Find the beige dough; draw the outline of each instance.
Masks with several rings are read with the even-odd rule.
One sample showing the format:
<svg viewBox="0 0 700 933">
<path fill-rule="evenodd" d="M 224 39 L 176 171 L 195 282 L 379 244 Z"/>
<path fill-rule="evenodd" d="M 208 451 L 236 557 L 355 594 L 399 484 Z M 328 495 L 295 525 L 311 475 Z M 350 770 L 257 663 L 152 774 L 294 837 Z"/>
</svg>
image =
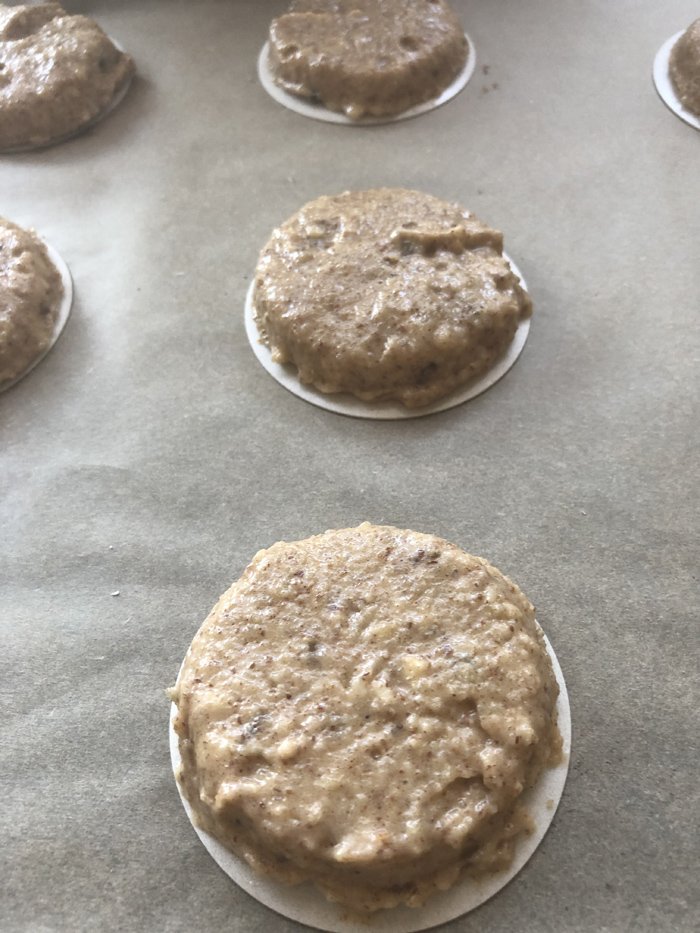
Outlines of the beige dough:
<svg viewBox="0 0 700 933">
<path fill-rule="evenodd" d="M 0 149 L 44 145 L 76 132 L 97 117 L 111 102 L 133 73 L 133 59 L 118 50 L 95 22 L 84 16 L 71 16 L 57 3 L 42 3 L 35 6 L 24 5 L 15 7 L 0 5 Z"/>
<path fill-rule="evenodd" d="M 34 233 L 0 218 L 0 387 L 18 378 L 48 347 L 51 342 L 63 292 L 63 287 L 59 273 L 49 258 L 46 248 Z"/>
<path fill-rule="evenodd" d="M 255 314 L 263 341 L 271 347 L 274 361 L 296 365 L 300 380 L 325 393 L 348 392 L 364 401 L 396 399 L 411 409 L 431 404 L 486 372 L 508 347 L 521 320 L 531 313 L 531 302 L 502 253 L 502 235 L 459 206 L 416 191 L 401 189 L 377 189 L 317 198 L 275 230 L 261 254 L 256 271 L 254 296 Z"/>
<path fill-rule="evenodd" d="M 671 51 L 669 62 L 669 75 L 677 95 L 684 107 L 695 115 L 700 116 L 700 18 L 698 18 L 688 28 L 678 40 Z"/>
<path fill-rule="evenodd" d="M 292 93 L 319 101 L 331 110 L 342 112 L 351 118 L 394 115 L 438 96 L 457 76 L 467 60 L 468 44 L 456 15 L 444 0 L 295 0 L 287 13 L 272 21 L 269 38 L 270 64 L 276 83 Z"/>
<path fill-rule="evenodd" d="M 178 708 L 175 724 L 182 761 L 179 781 L 200 825 L 257 870 L 283 882 L 313 881 L 328 897 L 361 912 L 407 903 L 415 906 L 465 873 L 501 871 L 510 864 L 518 835 L 531 827 L 519 799 L 547 765 L 558 763 L 562 749 L 554 710 L 559 690 L 531 605 L 519 588 L 488 563 L 435 536 L 367 523 L 292 543 L 278 543 L 258 553 L 238 581 L 221 598 L 191 643 L 172 697 Z"/>
</svg>

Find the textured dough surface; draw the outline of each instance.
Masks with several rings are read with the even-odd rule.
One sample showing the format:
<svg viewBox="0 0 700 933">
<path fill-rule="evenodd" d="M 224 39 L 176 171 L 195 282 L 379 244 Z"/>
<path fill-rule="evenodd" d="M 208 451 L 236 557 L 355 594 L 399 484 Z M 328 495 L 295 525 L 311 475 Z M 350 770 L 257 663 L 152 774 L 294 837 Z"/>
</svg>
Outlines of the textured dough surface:
<svg viewBox="0 0 700 933">
<path fill-rule="evenodd" d="M 19 377 L 47 348 L 51 341 L 63 292 L 63 285 L 58 271 L 50 260 L 46 248 L 36 235 L 0 217 L 0 386 Z"/>
<path fill-rule="evenodd" d="M 270 29 L 270 64 L 276 82 L 291 93 L 318 100 L 329 109 L 344 113 L 351 118 L 395 115 L 437 96 L 452 83 L 467 61 L 468 44 L 456 15 L 444 0 L 296 0 L 287 13 L 273 20 Z"/>
<path fill-rule="evenodd" d="M 111 102 L 133 73 L 133 63 L 130 57 L 118 50 L 95 22 L 84 16 L 68 15 L 58 3 L 42 3 L 35 6 L 26 5 L 11 7 L 0 5 L 0 149 L 48 144 L 75 132 L 98 116 Z"/>
<path fill-rule="evenodd" d="M 263 342 L 270 347 L 275 362 L 295 364 L 301 381 L 325 393 L 347 392 L 365 401 L 394 399 L 413 409 L 433 403 L 487 371 L 509 346 L 522 319 L 530 315 L 532 303 L 502 254 L 503 235 L 461 207 L 424 193 L 403 189 L 376 189 L 321 197 L 309 203 L 276 230 L 261 253 L 256 272 L 254 302 L 256 319 Z"/>
<path fill-rule="evenodd" d="M 685 108 L 700 117 L 700 18 L 697 18 L 688 28 L 678 40 L 671 51 L 669 63 L 669 74 L 679 99 Z"/>
<path fill-rule="evenodd" d="M 357 910 L 373 910 L 402 903 L 418 905 L 437 890 L 449 887 L 464 872 L 498 871 L 510 865 L 516 836 L 530 827 L 518 799 L 561 751 L 555 710 L 558 688 L 531 603 L 512 582 L 483 560 L 431 535 L 367 524 L 290 543 L 280 542 L 257 554 L 240 579 L 221 598 L 191 644 L 172 697 L 178 708 L 175 724 L 182 760 L 179 780 L 201 826 L 259 871 L 286 882 L 313 880 L 329 897 Z"/>
</svg>

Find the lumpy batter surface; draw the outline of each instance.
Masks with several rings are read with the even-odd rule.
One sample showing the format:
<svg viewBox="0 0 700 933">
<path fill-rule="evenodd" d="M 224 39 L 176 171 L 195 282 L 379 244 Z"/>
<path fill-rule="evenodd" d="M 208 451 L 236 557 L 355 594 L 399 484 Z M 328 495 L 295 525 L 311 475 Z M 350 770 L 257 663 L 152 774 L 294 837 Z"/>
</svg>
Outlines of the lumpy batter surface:
<svg viewBox="0 0 700 933">
<path fill-rule="evenodd" d="M 276 362 L 295 364 L 300 380 L 326 393 L 348 392 L 365 401 L 393 399 L 412 409 L 430 404 L 486 372 L 509 346 L 522 319 L 531 314 L 531 302 L 502 253 L 502 234 L 459 206 L 420 192 L 403 189 L 377 189 L 318 198 L 305 206 L 273 233 L 258 262 L 253 300 L 259 329 Z"/>
<path fill-rule="evenodd" d="M 270 29 L 270 64 L 277 83 L 290 92 L 320 101 L 331 110 L 342 112 L 353 119 L 369 116 L 386 116 L 400 113 L 415 105 L 437 97 L 458 75 L 466 61 L 468 45 L 456 15 L 444 0 L 295 0 L 287 13 L 273 20 Z"/>
<path fill-rule="evenodd" d="M 60 275 L 50 259 L 45 246 L 34 234 L 0 218 L 0 387 L 20 376 L 47 348 L 51 341 L 63 292 Z"/>
<path fill-rule="evenodd" d="M 131 76 L 134 67 L 131 58 L 118 50 L 95 22 L 84 16 L 70 16 L 57 2 L 12 7 L 0 4 L 0 149 L 28 146 L 41 146 L 69 135 L 89 123 L 107 107 Z"/>
<path fill-rule="evenodd" d="M 696 115 L 700 117 L 700 17 L 692 23 L 675 44 L 671 52 L 669 63 L 669 74 L 677 94 L 683 106 Z"/>
<path fill-rule="evenodd" d="M 179 779 L 201 825 L 258 870 L 286 882 L 313 880 L 329 897 L 357 910 L 373 910 L 402 903 L 417 905 L 436 890 L 449 887 L 463 871 L 488 872 L 509 866 L 516 837 L 529 826 L 518 799 L 561 750 L 555 711 L 558 689 L 531 603 L 514 584 L 486 562 L 437 537 L 394 528 L 365 524 L 292 543 L 280 542 L 258 553 L 237 583 L 224 594 L 192 642 L 172 697 L 178 708 L 176 726 L 183 764 Z"/>
</svg>

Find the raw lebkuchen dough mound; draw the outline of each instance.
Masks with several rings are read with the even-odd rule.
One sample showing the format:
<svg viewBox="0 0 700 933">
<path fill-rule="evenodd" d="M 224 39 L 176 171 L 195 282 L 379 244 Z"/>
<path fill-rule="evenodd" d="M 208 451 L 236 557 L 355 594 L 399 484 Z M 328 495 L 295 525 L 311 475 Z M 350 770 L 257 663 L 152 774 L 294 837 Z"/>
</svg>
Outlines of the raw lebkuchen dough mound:
<svg viewBox="0 0 700 933">
<path fill-rule="evenodd" d="M 255 276 L 254 303 L 258 330 L 276 362 L 296 365 L 300 380 L 325 393 L 347 392 L 365 401 L 398 400 L 411 409 L 431 404 L 488 370 L 510 345 L 520 321 L 531 313 L 531 302 L 502 253 L 502 235 L 459 206 L 420 192 L 402 189 L 378 189 L 317 198 L 273 232 L 260 257 Z"/>
<path fill-rule="evenodd" d="M 669 67 L 669 72 L 672 83 L 679 98 L 684 107 L 695 115 L 700 116 L 700 17 L 692 23 L 675 44 L 670 54 Z"/>
<path fill-rule="evenodd" d="M 49 258 L 46 248 L 36 235 L 0 217 L 0 387 L 18 378 L 47 348 L 51 342 L 63 292 L 63 285 L 58 271 Z"/>
<path fill-rule="evenodd" d="M 468 44 L 455 13 L 444 0 L 295 0 L 287 13 L 271 21 L 269 42 L 271 69 L 276 82 L 291 93 L 319 101 L 331 110 L 342 112 L 352 119 L 394 115 L 438 96 L 458 75 L 467 60 Z"/>
<path fill-rule="evenodd" d="M 0 4 L 0 149 L 28 146 L 41 146 L 60 139 L 80 129 L 104 111 L 132 75 L 133 63 L 130 57 L 118 50 L 95 22 L 84 16 L 67 14 L 58 3 L 42 3 L 35 6 L 27 5 L 12 7 Z"/>
<path fill-rule="evenodd" d="M 178 778 L 199 825 L 257 870 L 283 882 L 313 881 L 329 898 L 362 912 L 406 903 L 415 907 L 436 891 L 448 888 L 466 871 L 484 873 L 508 867 L 519 835 L 532 827 L 519 799 L 545 767 L 561 760 L 561 741 L 556 722 L 558 688 L 532 605 L 516 586 L 488 563 L 435 536 L 366 524 L 291 543 L 280 542 L 258 553 L 238 581 L 221 598 L 191 643 L 172 697 L 178 708 L 175 723 L 182 763 Z"/>
</svg>

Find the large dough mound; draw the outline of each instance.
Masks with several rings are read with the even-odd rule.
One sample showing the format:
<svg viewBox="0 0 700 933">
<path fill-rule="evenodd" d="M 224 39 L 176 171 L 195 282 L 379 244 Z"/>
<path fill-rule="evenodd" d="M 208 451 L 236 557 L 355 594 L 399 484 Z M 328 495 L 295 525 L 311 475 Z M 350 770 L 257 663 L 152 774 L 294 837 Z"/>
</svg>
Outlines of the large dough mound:
<svg viewBox="0 0 700 933">
<path fill-rule="evenodd" d="M 130 57 L 118 50 L 95 22 L 84 16 L 69 16 L 58 3 L 42 3 L 34 6 L 0 7 L 0 149 L 24 146 L 40 146 L 60 139 L 78 130 L 99 115 L 111 102 L 133 73 L 133 63 Z"/>
<path fill-rule="evenodd" d="M 502 254 L 502 235 L 459 206 L 416 191 L 401 189 L 378 189 L 323 197 L 309 203 L 273 233 L 260 257 L 256 273 L 254 299 L 259 332 L 278 362 L 295 364 L 301 380 L 326 393 L 348 392 L 365 401 L 395 399 L 412 409 L 432 403 L 488 370 L 508 347 L 521 320 L 531 314 L 531 302 Z"/>
<path fill-rule="evenodd" d="M 669 74 L 677 94 L 684 107 L 696 115 L 700 117 L 700 17 L 692 23 L 675 44 L 671 52 L 669 64 Z"/>
<path fill-rule="evenodd" d="M 35 234 L 0 218 L 0 386 L 17 378 L 46 350 L 51 341 L 64 288 L 59 273 L 49 258 L 46 248 Z"/>
<path fill-rule="evenodd" d="M 288 883 L 311 879 L 331 898 L 360 911 L 406 903 L 417 905 L 436 890 L 448 888 L 465 871 L 499 871 L 511 863 L 515 838 L 530 825 L 518 802 L 523 792 L 561 754 L 555 709 L 558 689 L 532 606 L 519 588 L 488 563 L 433 535 L 367 524 L 290 543 L 280 542 L 257 554 L 240 579 L 221 598 L 191 643 L 172 697 L 178 709 L 175 725 L 182 759 L 179 780 L 200 825 L 261 872 Z"/>
<path fill-rule="evenodd" d="M 393 115 L 438 96 L 457 76 L 465 64 L 468 49 L 467 42 L 456 16 L 445 0 L 295 0 L 287 13 L 273 20 L 270 29 L 270 64 L 277 83 L 292 93 L 318 100 L 331 110 L 343 112 L 351 118 Z"/>
</svg>

